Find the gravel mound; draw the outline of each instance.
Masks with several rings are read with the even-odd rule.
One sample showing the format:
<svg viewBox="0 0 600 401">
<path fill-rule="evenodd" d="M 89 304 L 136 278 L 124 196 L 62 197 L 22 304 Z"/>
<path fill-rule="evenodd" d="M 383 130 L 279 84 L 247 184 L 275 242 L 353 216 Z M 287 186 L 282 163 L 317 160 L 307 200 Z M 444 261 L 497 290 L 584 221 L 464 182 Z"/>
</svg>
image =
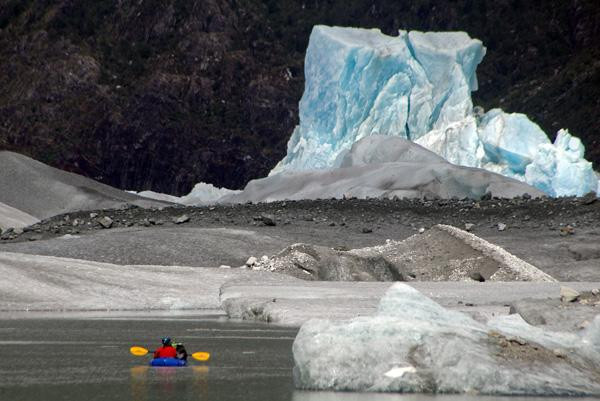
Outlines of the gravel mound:
<svg viewBox="0 0 600 401">
<path fill-rule="evenodd" d="M 554 278 L 496 245 L 463 230 L 447 225 L 437 225 L 428 230 L 414 235 L 403 241 L 388 240 L 382 245 L 352 250 L 335 249 L 307 244 L 294 244 L 273 257 L 250 262 L 252 268 L 289 274 L 300 279 L 334 281 L 463 281 L 468 280 L 481 281 L 541 281 L 556 282 Z"/>
</svg>

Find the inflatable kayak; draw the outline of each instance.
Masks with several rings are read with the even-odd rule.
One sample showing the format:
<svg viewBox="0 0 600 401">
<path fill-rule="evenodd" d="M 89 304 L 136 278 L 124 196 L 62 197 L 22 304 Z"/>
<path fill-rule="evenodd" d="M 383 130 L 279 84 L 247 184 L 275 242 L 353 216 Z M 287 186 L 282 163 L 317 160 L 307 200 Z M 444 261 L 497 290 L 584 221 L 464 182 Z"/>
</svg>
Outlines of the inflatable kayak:
<svg viewBox="0 0 600 401">
<path fill-rule="evenodd" d="M 187 361 L 175 358 L 156 358 L 151 360 L 150 365 L 153 366 L 157 366 L 178 367 L 182 367 L 187 365 Z"/>
</svg>

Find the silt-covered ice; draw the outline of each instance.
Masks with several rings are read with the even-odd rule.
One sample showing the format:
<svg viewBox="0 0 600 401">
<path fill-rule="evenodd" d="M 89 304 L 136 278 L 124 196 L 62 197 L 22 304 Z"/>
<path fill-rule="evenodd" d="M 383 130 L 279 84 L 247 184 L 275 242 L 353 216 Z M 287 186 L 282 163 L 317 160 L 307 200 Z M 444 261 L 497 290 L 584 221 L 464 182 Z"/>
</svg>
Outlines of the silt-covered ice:
<svg viewBox="0 0 600 401">
<path fill-rule="evenodd" d="M 287 156 L 272 170 L 271 175 L 284 171 L 308 170 L 339 167 L 341 154 L 362 138 L 373 135 L 399 136 L 414 141 L 456 164 L 485 169 L 527 182 L 552 196 L 581 195 L 598 189 L 598 181 L 589 162 L 583 158 L 583 147 L 578 139 L 562 129 L 553 145 L 540 127 L 520 113 L 508 114 L 497 108 L 485 113 L 473 110 L 471 92 L 477 89 L 476 68 L 487 52 L 482 43 L 463 32 L 426 33 L 400 31 L 396 37 L 384 35 L 379 30 L 315 26 L 311 35 L 305 61 L 306 89 L 300 103 L 300 122 L 289 141 Z"/>
<path fill-rule="evenodd" d="M 445 309 L 408 285 L 397 283 L 391 287 L 381 301 L 376 315 L 372 317 L 361 317 L 341 322 L 322 320 L 311 320 L 303 325 L 293 345 L 295 365 L 294 374 L 296 384 L 299 388 L 356 391 L 454 393 L 470 393 L 516 395 L 600 395 L 599 373 L 600 351 L 600 316 L 579 334 L 550 332 L 530 326 L 517 315 L 498 317 L 483 324 L 460 312 Z"/>
<path fill-rule="evenodd" d="M 365 198 L 413 198 L 438 197 L 448 199 L 453 197 L 478 199 L 487 194 L 498 197 L 511 198 L 528 194 L 533 197 L 543 196 L 543 192 L 522 182 L 486 170 L 453 165 L 434 153 L 415 143 L 397 136 L 385 136 L 375 135 L 364 138 L 353 144 L 349 151 L 345 151 L 339 154 L 339 168 L 335 168 L 305 171 L 287 171 L 267 177 L 250 181 L 242 192 L 223 197 L 219 200 L 226 203 L 267 202 L 279 200 L 321 199 L 334 198 L 340 199 L 352 197 Z"/>
</svg>

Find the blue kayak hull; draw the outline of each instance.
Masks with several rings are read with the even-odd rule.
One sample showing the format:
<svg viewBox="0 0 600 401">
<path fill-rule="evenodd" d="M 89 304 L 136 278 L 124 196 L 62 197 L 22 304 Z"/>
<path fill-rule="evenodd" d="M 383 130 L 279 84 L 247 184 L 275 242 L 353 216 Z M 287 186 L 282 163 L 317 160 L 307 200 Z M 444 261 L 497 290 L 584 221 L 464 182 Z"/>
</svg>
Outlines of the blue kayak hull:
<svg viewBox="0 0 600 401">
<path fill-rule="evenodd" d="M 178 367 L 182 367 L 187 365 L 187 362 L 185 360 L 181 360 L 176 358 L 156 358 L 151 360 L 150 365 L 153 366 L 159 366 Z"/>
</svg>

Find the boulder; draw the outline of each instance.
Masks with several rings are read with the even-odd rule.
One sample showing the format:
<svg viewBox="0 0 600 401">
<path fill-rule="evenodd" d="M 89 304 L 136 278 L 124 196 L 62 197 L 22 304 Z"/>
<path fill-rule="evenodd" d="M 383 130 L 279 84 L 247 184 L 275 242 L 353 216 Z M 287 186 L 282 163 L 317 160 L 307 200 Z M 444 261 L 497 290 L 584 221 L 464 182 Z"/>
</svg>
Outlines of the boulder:
<svg viewBox="0 0 600 401">
<path fill-rule="evenodd" d="M 561 286 L 560 291 L 560 295 L 561 301 L 567 303 L 576 301 L 580 295 L 577 291 L 571 288 L 565 286 Z"/>
<path fill-rule="evenodd" d="M 111 228 L 113 224 L 113 220 L 109 217 L 108 216 L 104 216 L 100 218 L 96 221 L 104 228 L 107 229 Z"/>
<path fill-rule="evenodd" d="M 264 213 L 260 215 L 260 221 L 266 226 L 276 226 L 276 219 L 274 215 Z"/>
<path fill-rule="evenodd" d="M 256 257 L 252 256 L 250 257 L 249 257 L 245 264 L 245 266 L 250 267 L 252 267 L 256 265 L 258 261 L 258 259 Z"/>
<path fill-rule="evenodd" d="M 182 214 L 184 215 L 174 217 L 172 221 L 176 224 L 182 224 L 190 221 L 190 217 L 186 214 Z"/>
</svg>

